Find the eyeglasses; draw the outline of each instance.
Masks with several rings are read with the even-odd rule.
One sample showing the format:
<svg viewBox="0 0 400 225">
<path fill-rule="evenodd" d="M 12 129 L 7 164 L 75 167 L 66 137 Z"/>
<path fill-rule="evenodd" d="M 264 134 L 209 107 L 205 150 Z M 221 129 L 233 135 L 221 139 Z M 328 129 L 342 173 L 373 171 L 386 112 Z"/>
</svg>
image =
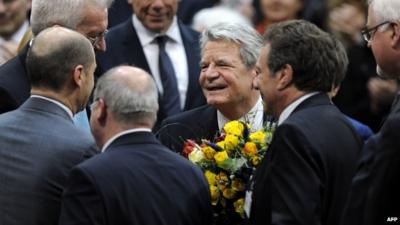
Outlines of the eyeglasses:
<svg viewBox="0 0 400 225">
<path fill-rule="evenodd" d="M 90 41 L 93 46 L 97 45 L 105 36 L 108 32 L 107 28 L 105 31 L 99 34 L 95 37 L 92 37 L 86 36 L 89 41 Z"/>
<path fill-rule="evenodd" d="M 391 23 L 390 21 L 387 21 L 383 22 L 371 28 L 369 28 L 365 27 L 365 28 L 361 30 L 361 33 L 363 37 L 366 42 L 370 42 L 371 39 L 373 35 L 379 28 L 380 27 L 386 24 Z"/>
</svg>

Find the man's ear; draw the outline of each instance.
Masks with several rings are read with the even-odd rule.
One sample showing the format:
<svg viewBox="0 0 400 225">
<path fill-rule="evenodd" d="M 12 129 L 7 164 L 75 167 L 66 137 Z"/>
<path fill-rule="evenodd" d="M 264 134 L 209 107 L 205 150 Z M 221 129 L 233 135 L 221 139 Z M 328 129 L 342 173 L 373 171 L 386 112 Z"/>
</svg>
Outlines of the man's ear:
<svg viewBox="0 0 400 225">
<path fill-rule="evenodd" d="M 391 24 L 393 28 L 393 32 L 391 42 L 391 46 L 396 49 L 399 49 L 400 47 L 400 22 L 396 22 L 398 21 L 391 23 Z"/>
<path fill-rule="evenodd" d="M 98 121 L 98 123 L 104 126 L 107 120 L 108 113 L 107 110 L 107 106 L 104 101 L 103 99 L 98 99 L 96 103 L 93 104 L 97 104 L 92 112 L 92 117 L 93 115 L 94 119 Z"/>
<path fill-rule="evenodd" d="M 280 91 L 285 89 L 291 85 L 293 78 L 293 70 L 291 66 L 292 65 L 286 64 L 274 75 L 277 76 L 277 85 L 276 89 Z"/>
<path fill-rule="evenodd" d="M 84 86 L 83 85 L 84 75 L 84 69 L 82 65 L 78 65 L 74 68 L 73 75 L 73 80 L 76 85 L 80 87 Z"/>
</svg>

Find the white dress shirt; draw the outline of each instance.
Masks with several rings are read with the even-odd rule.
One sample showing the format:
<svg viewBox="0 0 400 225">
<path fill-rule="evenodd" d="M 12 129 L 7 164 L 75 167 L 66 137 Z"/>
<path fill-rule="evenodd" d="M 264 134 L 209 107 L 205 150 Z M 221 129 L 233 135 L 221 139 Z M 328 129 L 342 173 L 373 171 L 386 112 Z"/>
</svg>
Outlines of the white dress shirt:
<svg viewBox="0 0 400 225">
<path fill-rule="evenodd" d="M 296 108 L 299 105 L 304 101 L 314 95 L 320 93 L 318 92 L 311 92 L 299 98 L 295 101 L 293 102 L 284 109 L 279 117 L 278 124 L 278 126 L 284 122 Z"/>
<path fill-rule="evenodd" d="M 261 96 L 256 103 L 250 111 L 240 118 L 238 120 L 246 123 L 250 123 L 250 132 L 255 132 L 259 130 L 263 127 L 263 117 L 264 113 L 262 100 Z M 223 127 L 227 122 L 232 121 L 227 118 L 220 112 L 217 109 L 217 117 L 219 130 L 221 131 Z"/>
<path fill-rule="evenodd" d="M 169 37 L 169 42 L 168 40 L 166 44 L 165 49 L 172 62 L 173 66 L 176 76 L 178 84 L 178 90 L 180 94 L 180 100 L 182 110 L 184 108 L 188 86 L 188 81 L 189 77 L 188 72 L 188 67 L 185 49 L 183 43 L 180 32 L 176 16 L 175 16 L 172 23 L 170 27 L 166 32 L 165 35 Z M 133 26 L 135 27 L 139 39 L 143 48 L 145 56 L 155 81 L 159 91 L 162 95 L 163 91 L 162 81 L 160 77 L 158 60 L 159 56 L 159 50 L 157 41 L 154 39 L 161 34 L 152 32 L 147 30 L 139 20 L 135 14 L 132 18 L 133 22 Z"/>
</svg>

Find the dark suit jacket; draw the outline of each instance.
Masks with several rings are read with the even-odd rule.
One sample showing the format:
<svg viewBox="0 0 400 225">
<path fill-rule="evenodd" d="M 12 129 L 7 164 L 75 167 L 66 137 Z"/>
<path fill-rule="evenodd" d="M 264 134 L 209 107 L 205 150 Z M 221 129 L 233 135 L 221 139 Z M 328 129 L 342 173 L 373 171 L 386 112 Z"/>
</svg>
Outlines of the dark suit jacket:
<svg viewBox="0 0 400 225">
<path fill-rule="evenodd" d="M 188 139 L 200 140 L 202 138 L 206 139 L 211 140 L 217 135 L 218 131 L 217 110 L 211 106 L 205 105 L 200 107 L 172 116 L 162 121 L 161 127 L 157 134 L 158 139 L 166 146 L 172 149 L 176 152 L 180 153 L 183 149 L 183 142 Z"/>
<path fill-rule="evenodd" d="M 394 222 L 398 223 L 400 219 L 400 197 L 399 193 L 400 187 L 399 176 L 400 166 L 400 156 L 399 152 L 400 140 L 399 132 L 400 124 L 400 101 L 397 99 L 392 108 L 390 115 L 383 125 L 380 131 L 369 139 L 364 147 L 361 158 L 358 164 L 357 174 L 353 178 L 351 191 L 341 225 L 363 225 L 390 224 Z M 393 217 L 397 217 L 397 221 L 387 221 Z"/>
<path fill-rule="evenodd" d="M 42 99 L 34 98 L 29 98 L 21 107 L 14 111 L 0 115 L 0 225 L 37 225 L 56 224 L 58 220 L 61 206 L 61 197 L 70 169 L 95 153 L 93 138 L 86 132 L 75 127 L 67 112 L 55 104 Z"/>
<path fill-rule="evenodd" d="M 30 90 L 31 90 L 29 78 L 26 70 L 25 63 L 28 50 L 28 46 L 23 49 L 21 53 L 1 66 L 0 67 L 0 114 L 6 112 L 13 110 L 20 106 L 30 95 Z"/>
<path fill-rule="evenodd" d="M 177 155 L 160 144 L 150 132 L 137 132 L 124 135 L 116 139 L 104 152 L 74 168 L 69 178 L 68 185 L 63 197 L 63 204 L 60 221 L 60 225 L 98 224 L 119 225 L 125 224 L 136 225 L 202 225 L 211 224 L 211 206 L 208 185 L 200 169 L 196 167 L 189 161 Z"/>
<path fill-rule="evenodd" d="M 215 137 L 219 137 L 219 131 L 217 115 L 217 110 L 211 106 L 206 105 L 169 117 L 162 121 L 161 128 L 157 132 L 157 136 L 160 141 L 166 146 L 176 152 L 180 153 L 183 149 L 183 144 L 187 139 L 191 139 L 196 141 L 200 141 L 200 139 L 207 139 L 213 141 Z M 263 121 L 265 122 L 268 120 L 272 121 L 273 120 L 264 114 Z"/>
<path fill-rule="evenodd" d="M 96 57 L 97 61 L 96 77 L 100 76 L 105 72 L 113 67 L 125 64 L 139 67 L 151 74 L 150 68 L 147 61 L 139 39 L 135 29 L 134 29 L 131 17 L 127 21 L 111 29 L 106 37 L 107 47 L 107 51 L 104 53 L 97 53 Z M 189 72 L 189 79 L 185 105 L 184 110 L 188 110 L 205 104 L 206 102 L 204 97 L 198 80 L 200 72 L 199 66 L 200 58 L 199 35 L 198 33 L 179 23 L 179 26 L 183 41 L 187 59 Z M 158 116 L 158 121 L 161 122 L 165 117 L 160 109 Z"/>
<path fill-rule="evenodd" d="M 319 224 L 330 225 L 338 224 L 343 211 L 352 178 L 355 172 L 357 159 L 362 143 L 352 126 L 349 122 L 336 107 L 332 105 L 327 95 L 323 94 L 317 94 L 305 100 L 295 110 L 276 130 L 270 146 L 264 159 L 257 169 L 254 177 L 251 212 L 250 217 L 251 224 L 290 224 L 315 225 Z"/>
</svg>

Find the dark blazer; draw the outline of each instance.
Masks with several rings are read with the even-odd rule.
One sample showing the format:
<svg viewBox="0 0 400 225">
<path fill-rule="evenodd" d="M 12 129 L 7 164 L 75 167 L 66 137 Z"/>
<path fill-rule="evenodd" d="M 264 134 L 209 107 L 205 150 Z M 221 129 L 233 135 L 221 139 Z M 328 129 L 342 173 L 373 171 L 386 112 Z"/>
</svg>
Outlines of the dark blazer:
<svg viewBox="0 0 400 225">
<path fill-rule="evenodd" d="M 166 146 L 176 152 L 180 153 L 183 149 L 183 145 L 184 141 L 188 139 L 192 139 L 196 141 L 200 141 L 200 139 L 207 139 L 212 141 L 214 138 L 219 136 L 219 131 L 217 115 L 217 110 L 211 106 L 205 105 L 194 109 L 169 117 L 162 121 L 161 127 L 156 134 L 159 140 Z M 263 122 L 271 121 L 273 119 L 264 114 L 263 118 Z"/>
<path fill-rule="evenodd" d="M 161 127 L 158 131 L 157 136 L 161 143 L 173 150 L 180 153 L 183 149 L 183 142 L 188 139 L 192 139 L 197 140 L 204 138 L 211 140 L 217 135 L 218 131 L 217 110 L 211 106 L 206 105 L 169 117 L 162 121 Z"/>
<path fill-rule="evenodd" d="M 127 21 L 111 29 L 106 36 L 107 51 L 103 53 L 96 53 L 97 64 L 96 75 L 98 77 L 108 70 L 116 66 L 125 64 L 139 67 L 151 74 L 150 68 L 147 61 L 141 44 L 135 29 L 134 29 L 131 17 Z M 199 64 L 200 60 L 199 34 L 186 26 L 179 23 L 179 26 L 187 58 L 189 73 L 189 77 L 188 86 L 184 111 L 203 105 L 206 103 L 198 80 L 200 72 Z M 159 110 L 158 121 L 160 122 L 166 117 Z"/>
<path fill-rule="evenodd" d="M 200 225 L 211 224 L 212 220 L 210 196 L 207 182 L 202 172 L 189 161 L 177 155 L 163 146 L 157 141 L 152 133 L 146 132 L 135 132 L 118 137 L 104 152 L 74 168 L 69 178 L 67 187 L 63 197 L 63 205 L 59 225 L 99 224 L 116 225 L 128 224 L 133 225 Z"/>
<path fill-rule="evenodd" d="M 362 225 L 391 224 L 400 220 L 400 197 L 399 193 L 400 187 L 400 183 L 398 178 L 400 175 L 400 156 L 399 152 L 400 140 L 399 130 L 400 126 L 400 102 L 399 95 L 393 105 L 390 115 L 383 125 L 380 131 L 369 139 L 364 147 L 361 158 L 358 164 L 357 174 L 353 178 L 350 196 L 348 200 L 345 212 L 343 216 L 341 224 L 346 225 Z M 387 221 L 394 217 L 397 217 L 397 221 Z"/>
<path fill-rule="evenodd" d="M 30 225 L 52 225 L 58 222 L 61 206 L 61 196 L 66 182 L 67 176 L 72 168 L 74 166 L 96 153 L 93 138 L 86 132 L 75 127 L 72 120 L 66 112 L 58 106 L 46 100 L 35 98 L 29 98 L 21 107 L 14 111 L 0 115 L 0 225 L 19 225 L 23 224 Z"/>
<path fill-rule="evenodd" d="M 29 78 L 26 69 L 25 63 L 27 55 L 28 50 L 28 46 L 26 46 L 19 55 L 18 55 L 1 66 L 0 67 L 0 114 L 6 112 L 13 110 L 17 108 L 30 96 L 30 92 L 31 88 Z"/>
<path fill-rule="evenodd" d="M 362 143 L 352 126 L 344 116 L 330 101 L 326 94 L 317 94 L 305 100 L 295 110 L 276 130 L 270 146 L 264 159 L 257 169 L 251 186 L 253 191 L 250 218 L 251 224 L 270 224 L 279 225 L 284 224 L 323 225 L 338 225 L 346 201 L 352 178 L 356 169 L 356 163 Z"/>
</svg>

